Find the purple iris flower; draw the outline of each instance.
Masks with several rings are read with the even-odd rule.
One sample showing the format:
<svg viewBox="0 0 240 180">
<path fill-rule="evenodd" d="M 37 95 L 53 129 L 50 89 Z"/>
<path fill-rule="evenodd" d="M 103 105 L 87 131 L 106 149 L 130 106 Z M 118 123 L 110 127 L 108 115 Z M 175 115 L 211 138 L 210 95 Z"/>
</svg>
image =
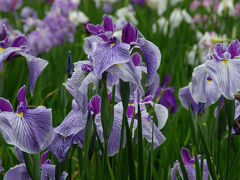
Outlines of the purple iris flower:
<svg viewBox="0 0 240 180">
<path fill-rule="evenodd" d="M 50 29 L 54 38 L 54 44 L 59 45 L 63 43 L 66 38 L 69 42 L 73 42 L 74 40 L 74 35 L 76 31 L 76 28 L 74 24 L 67 18 L 55 10 L 48 12 L 47 17 L 46 15 L 43 21 Z"/>
<path fill-rule="evenodd" d="M 45 26 L 40 26 L 35 30 L 30 33 L 29 32 L 28 39 L 28 47 L 30 47 L 31 52 L 34 56 L 35 55 L 46 52 L 50 51 L 50 50 L 54 44 L 55 41 L 53 36 L 52 32 L 49 27 Z"/>
<path fill-rule="evenodd" d="M 154 93 L 155 91 L 155 96 L 154 98 L 156 103 L 161 104 L 167 108 L 170 108 L 170 113 L 176 113 L 177 109 L 177 105 L 175 97 L 173 93 L 174 89 L 174 87 L 166 87 L 170 80 L 170 75 L 168 74 L 166 75 L 165 75 L 162 83 L 158 87 L 159 81 L 159 76 L 157 75 L 156 79 L 152 86 L 150 87 L 145 95 L 146 96 Z M 157 90 L 156 88 L 155 85 L 156 87 L 155 83 L 157 83 Z M 156 91 L 155 90 L 153 89 L 156 89 Z"/>
<path fill-rule="evenodd" d="M 24 7 L 21 12 L 21 15 L 20 15 L 22 19 L 33 18 L 37 18 L 37 14 L 36 11 L 29 7 Z"/>
<path fill-rule="evenodd" d="M 25 36 L 19 36 L 13 40 L 13 41 L 9 47 L 9 40 L 8 38 L 6 26 L 4 26 L 2 36 L 1 34 L 0 49 L 0 73 L 2 70 L 3 63 L 8 62 L 8 61 L 13 59 L 16 57 L 21 56 L 25 58 L 27 62 L 29 71 L 29 72 L 30 91 L 32 95 L 37 80 L 39 76 L 47 65 L 49 63 L 45 60 L 40 58 L 37 58 L 29 54 L 29 51 L 26 46 L 27 40 Z"/>
<path fill-rule="evenodd" d="M 4 179 L 10 180 L 18 178 L 20 180 L 31 180 L 31 178 L 27 170 L 25 163 L 23 161 L 19 161 L 22 163 L 13 167 L 5 173 Z M 48 151 L 42 154 L 41 159 L 40 165 L 41 171 L 41 180 L 45 180 L 49 179 L 51 180 L 55 180 L 55 165 L 53 165 L 49 159 L 47 161 L 46 159 Z M 68 174 L 65 172 L 63 172 L 60 178 L 60 180 L 64 180 L 66 179 Z"/>
<path fill-rule="evenodd" d="M 22 0 L 0 0 L 0 5 L 1 3 L 0 10 L 1 11 L 6 12 L 10 11 L 14 11 L 20 8 L 22 4 Z"/>
<path fill-rule="evenodd" d="M 17 147 L 22 151 L 29 153 L 38 153 L 47 148 L 49 144 L 53 141 L 54 137 L 54 133 L 52 125 L 52 116 L 51 109 L 47 109 L 43 106 L 40 106 L 35 109 L 29 109 L 27 104 L 26 97 L 26 88 L 24 85 L 19 91 L 17 97 L 19 104 L 15 113 L 13 110 L 13 108 L 9 101 L 3 98 L 0 98 L 0 131 L 4 139 L 8 144 L 13 145 Z"/>
<path fill-rule="evenodd" d="M 195 157 L 191 157 L 190 154 L 189 150 L 183 147 L 182 146 L 181 152 L 181 156 L 187 173 L 188 179 L 195 180 L 196 180 L 196 174 L 195 161 Z M 182 179 L 183 179 L 182 170 L 181 172 L 180 164 L 177 160 L 174 164 L 174 166 L 171 170 L 171 174 L 172 180 L 176 180 L 176 176 L 177 172 L 178 171 Z M 203 163 L 203 175 L 202 179 L 205 180 L 212 179 L 208 169 L 207 162 L 204 158 Z M 199 166 L 201 167 L 201 155 L 198 155 Z"/>
<path fill-rule="evenodd" d="M 206 62 L 205 62 L 208 73 L 211 78 L 218 84 L 219 90 L 224 97 L 228 99 L 234 99 L 234 93 L 238 92 L 240 89 L 240 79 L 239 81 L 240 73 L 240 61 L 238 57 L 240 54 L 240 44 L 238 40 L 233 40 L 229 45 L 227 49 L 223 44 L 216 44 L 214 48 L 214 52 L 211 54 L 213 58 L 207 57 L 206 58 Z"/>
<path fill-rule="evenodd" d="M 91 61 L 80 61 L 75 63 L 74 64 L 74 71 L 71 78 L 68 79 L 64 84 L 65 88 L 68 90 L 75 100 L 80 108 L 85 113 L 87 109 L 87 105 L 88 103 L 87 99 L 88 89 L 88 85 L 93 82 L 96 88 L 98 81 L 95 74 L 93 71 L 93 67 Z"/>
<path fill-rule="evenodd" d="M 87 121 L 87 114 L 84 114 L 80 109 L 80 108 L 77 103 L 73 99 L 72 106 L 72 110 L 65 118 L 61 124 L 54 129 L 54 130 L 56 134 L 55 138 L 51 144 L 49 146 L 49 150 L 54 154 L 57 159 L 61 162 L 65 159 L 73 143 L 74 137 L 76 135 L 82 130 L 85 128 Z"/>
<path fill-rule="evenodd" d="M 59 9 L 64 16 L 68 16 L 68 14 L 71 10 L 76 9 L 77 9 L 78 5 L 78 4 L 75 0 L 75 2 L 72 0 L 54 0 L 54 2 L 51 10 L 54 11 L 57 9 Z"/>
<path fill-rule="evenodd" d="M 127 116 L 131 123 L 132 116 L 134 115 L 134 125 L 136 126 L 135 130 L 137 127 L 138 123 L 137 119 L 138 117 L 138 113 L 141 113 L 142 121 L 142 132 L 143 138 L 145 138 L 151 144 L 153 139 L 153 147 L 154 149 L 161 145 L 166 139 L 165 136 L 159 131 L 165 126 L 168 116 L 168 110 L 163 106 L 159 104 L 154 104 L 152 100 L 153 100 L 154 96 L 148 96 L 143 99 L 141 99 L 141 95 L 138 93 L 139 94 L 135 96 L 138 97 L 134 100 L 133 98 L 130 99 L 129 104 L 127 111 Z M 153 123 L 152 118 L 147 111 L 146 106 L 146 105 L 150 105 L 153 106 L 158 122 L 158 127 Z M 136 111 L 138 110 L 138 106 L 137 102 L 139 102 L 140 108 L 140 112 Z M 133 113 L 135 108 L 135 116 Z M 152 129 L 152 125 L 153 127 L 153 132 Z"/>
<path fill-rule="evenodd" d="M 137 72 L 136 68 L 131 60 L 131 53 L 133 47 L 139 47 L 141 50 L 146 64 L 147 70 L 147 75 L 146 86 L 150 86 L 154 81 L 154 79 L 157 73 L 157 70 L 160 65 L 161 58 L 161 54 L 157 46 L 152 43 L 144 38 L 140 38 L 138 31 L 136 27 L 129 23 L 124 26 L 122 30 L 121 42 L 118 41 L 116 37 L 112 36 L 112 31 L 117 30 L 111 19 L 105 15 L 104 17 L 103 26 L 99 25 L 94 26 L 90 24 L 87 26 L 89 31 L 95 35 L 85 39 L 84 50 L 88 55 L 89 59 L 92 59 L 93 66 L 93 70 L 99 80 L 102 76 L 103 72 L 109 70 L 113 75 L 113 72 L 119 72 L 116 74 L 122 75 L 128 71 L 130 75 L 131 73 L 135 82 L 134 84 L 139 86 L 140 89 L 142 89 L 139 82 L 140 78 Z M 123 80 L 126 79 L 125 77 L 122 77 Z"/>
<path fill-rule="evenodd" d="M 116 26 L 113 23 L 112 18 L 111 18 L 105 14 L 104 13 L 103 20 L 103 25 L 97 24 L 98 25 L 89 24 L 91 23 L 87 24 L 87 26 L 86 27 L 89 32 L 95 35 L 99 35 L 101 36 L 100 34 L 110 31 L 111 32 L 113 32 L 115 28 L 114 26 Z"/>
<path fill-rule="evenodd" d="M 191 83 L 189 83 L 189 85 L 180 89 L 179 90 L 178 97 L 181 103 L 184 108 L 188 109 L 189 107 L 190 106 L 193 113 L 194 114 L 198 113 L 198 103 L 194 101 L 190 92 L 189 86 L 191 86 Z"/>
<path fill-rule="evenodd" d="M 215 82 L 217 81 L 216 79 L 212 79 L 205 64 L 202 64 L 194 69 L 192 76 L 192 84 L 190 88 L 191 93 L 193 98 L 196 102 L 206 103 L 208 105 L 214 104 L 217 101 L 221 94 L 221 91 L 219 91 L 219 85 Z"/>
</svg>

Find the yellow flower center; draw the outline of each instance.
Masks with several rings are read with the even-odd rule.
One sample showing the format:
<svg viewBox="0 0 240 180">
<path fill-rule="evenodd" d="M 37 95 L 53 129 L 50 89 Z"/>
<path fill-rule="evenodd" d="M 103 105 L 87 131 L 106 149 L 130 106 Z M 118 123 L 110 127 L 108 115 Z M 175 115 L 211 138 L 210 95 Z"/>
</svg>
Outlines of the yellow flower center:
<svg viewBox="0 0 240 180">
<path fill-rule="evenodd" d="M 19 112 L 21 113 L 17 113 L 23 120 L 23 112 Z"/>
<path fill-rule="evenodd" d="M 114 65 L 120 68 L 120 65 L 118 64 L 116 64 Z"/>
<path fill-rule="evenodd" d="M 212 80 L 207 80 L 207 83 L 210 83 L 211 81 Z"/>
<path fill-rule="evenodd" d="M 222 61 L 226 64 L 224 65 L 227 66 L 228 61 L 229 60 L 225 59 Z"/>
<path fill-rule="evenodd" d="M 111 48 L 117 43 L 111 43 L 110 45 L 110 49 Z"/>
<path fill-rule="evenodd" d="M 0 53 L 4 51 L 4 48 L 0 47 Z"/>
</svg>

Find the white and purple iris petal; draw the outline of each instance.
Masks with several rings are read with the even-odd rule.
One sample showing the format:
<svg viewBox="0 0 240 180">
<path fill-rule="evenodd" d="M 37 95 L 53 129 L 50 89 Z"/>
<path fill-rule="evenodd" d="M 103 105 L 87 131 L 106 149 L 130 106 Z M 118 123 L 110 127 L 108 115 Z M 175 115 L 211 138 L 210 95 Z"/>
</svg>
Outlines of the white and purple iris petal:
<svg viewBox="0 0 240 180">
<path fill-rule="evenodd" d="M 145 139 L 150 143 L 152 143 L 153 140 L 153 147 L 154 149 L 160 146 L 166 139 L 165 137 L 156 126 L 153 122 L 151 116 L 146 112 L 141 112 L 142 122 L 142 134 Z M 163 127 L 165 123 L 159 123 L 159 127 L 161 128 Z M 152 125 L 153 127 L 153 133 L 152 130 Z"/>
<path fill-rule="evenodd" d="M 195 157 L 191 157 L 190 154 L 189 150 L 183 147 L 181 150 L 181 156 L 187 173 L 188 179 L 195 180 L 196 180 L 196 176 L 195 161 Z M 174 164 L 174 166 L 171 170 L 171 176 L 172 180 L 176 180 L 176 176 L 177 172 L 177 170 L 182 178 L 184 178 L 183 177 L 179 162 L 177 160 Z M 203 163 L 203 175 L 202 179 L 205 180 L 212 179 L 209 172 L 207 164 L 207 162 L 204 158 Z M 201 157 L 199 154 L 198 157 L 199 164 L 201 167 Z"/>
<path fill-rule="evenodd" d="M 97 80 L 95 73 L 93 72 L 93 68 L 90 61 L 80 61 L 76 63 L 74 63 L 74 71 L 71 78 L 68 79 L 64 84 L 65 87 L 73 97 L 83 112 L 85 113 L 87 109 L 87 100 L 88 86 L 90 83 L 94 83 L 95 86 L 98 82 L 98 78 Z"/>
<path fill-rule="evenodd" d="M 0 116 L 0 131 L 3 137 L 8 144 L 14 145 L 18 147 L 22 151 L 29 153 L 38 153 L 45 149 L 52 142 L 54 138 L 54 133 L 52 125 L 52 116 L 51 109 L 47 109 L 41 105 L 35 109 L 28 109 L 26 99 L 25 100 L 26 92 L 26 87 L 24 86 L 19 90 L 18 97 L 19 105 L 17 109 L 17 113 L 14 113 L 11 104 L 5 99 L 1 98 L 0 103 L 1 107 Z"/>
<path fill-rule="evenodd" d="M 108 142 L 108 152 L 109 156 L 114 156 L 119 151 L 121 135 L 122 121 L 123 114 L 122 103 L 119 103 L 114 106 L 114 120 L 113 122 L 111 134 L 110 134 Z M 103 134 L 103 130 L 101 120 L 101 114 L 97 114 L 95 118 L 95 122 L 97 126 L 97 131 L 100 139 L 104 144 Z"/>
<path fill-rule="evenodd" d="M 103 75 L 101 74 L 114 65 L 116 65 L 122 63 L 128 62 L 132 59 L 131 58 L 129 53 L 130 45 L 125 43 L 109 42 L 99 42 L 96 49 L 93 54 L 92 58 L 93 66 L 93 70 L 98 78 L 101 79 L 102 76 Z"/>
<path fill-rule="evenodd" d="M 189 105 L 190 106 L 193 113 L 194 114 L 196 114 L 198 111 L 198 103 L 193 100 L 195 99 L 193 99 L 189 89 L 189 87 L 191 84 L 190 82 L 189 85 L 180 89 L 179 90 L 178 97 L 181 103 L 184 108 L 188 109 Z"/>
<path fill-rule="evenodd" d="M 155 76 L 157 73 L 157 69 L 159 68 L 161 61 L 161 54 L 159 48 L 151 42 L 143 38 L 139 38 L 137 42 L 139 46 L 141 49 L 142 53 L 144 57 L 147 68 L 147 75 L 146 86 L 150 86 L 154 81 Z"/>
<path fill-rule="evenodd" d="M 197 102 L 204 103 L 206 107 L 207 106 L 208 106 L 215 103 L 219 98 L 221 96 L 221 92 L 219 91 L 219 87 L 216 79 L 212 79 L 207 73 L 208 71 L 205 64 L 202 64 L 194 69 L 192 76 L 192 82 L 190 86 L 190 90 L 192 97 L 196 103 Z"/>
<path fill-rule="evenodd" d="M 130 120 L 131 119 L 135 108 L 134 123 L 136 127 L 134 130 L 137 128 L 138 124 L 137 117 L 138 119 L 138 113 L 137 109 L 138 106 L 136 102 L 139 102 L 141 114 L 142 122 L 142 132 L 143 138 L 145 138 L 151 144 L 153 139 L 153 147 L 154 149 L 160 146 L 166 139 L 165 136 L 159 131 L 165 126 L 168 115 L 168 111 L 163 105 L 159 104 L 154 104 L 152 100 L 153 100 L 154 96 L 148 96 L 146 97 L 142 100 L 139 99 L 141 95 L 140 95 L 139 91 L 136 96 L 139 96 L 136 98 L 140 100 L 137 100 L 131 99 L 127 110 L 127 116 Z M 148 113 L 146 109 L 146 104 L 153 106 L 158 122 L 158 127 L 153 123 L 152 118 Z"/>
<path fill-rule="evenodd" d="M 65 137 L 62 135 L 58 133 L 56 133 L 55 137 L 51 144 L 50 144 L 48 148 L 49 148 L 49 149 L 54 155 L 58 160 L 60 162 L 64 161 L 67 156 L 70 149 L 72 145 L 73 141 L 73 135 L 72 135 Z"/>
<path fill-rule="evenodd" d="M 208 70 L 209 75 L 212 79 L 216 79 L 221 92 L 225 98 L 230 99 L 234 99 L 234 93 L 238 92 L 240 89 L 240 79 L 239 81 L 240 73 L 240 59 L 236 58 L 240 55 L 240 44 L 238 40 L 233 40 L 235 41 L 232 41 L 227 49 L 222 44 L 218 44 L 214 47 L 215 51 L 212 55 L 213 58 L 206 61 L 205 63 Z"/>
<path fill-rule="evenodd" d="M 76 135 L 82 130 L 85 128 L 87 121 L 87 114 L 84 114 L 80 109 L 80 108 L 77 103 L 73 99 L 72 106 L 72 111 L 68 114 L 60 125 L 53 130 L 57 133 L 56 134 L 55 138 L 53 141 L 49 146 L 49 150 L 58 158 L 59 162 L 63 161 L 66 158 L 67 154 L 73 143 L 74 137 Z"/>
<path fill-rule="evenodd" d="M 22 180 L 31 180 L 31 178 L 29 174 L 28 173 L 25 163 L 22 163 L 13 167 L 5 173 L 4 180 L 13 180 L 17 178 L 17 179 Z M 51 162 L 50 160 L 46 160 L 46 157 L 48 152 L 46 152 L 42 154 L 41 159 L 40 165 L 41 171 L 41 180 L 46 180 L 48 179 L 55 180 L 55 165 L 51 164 Z M 65 172 L 63 172 L 60 178 L 60 180 L 65 180 L 68 174 Z"/>
</svg>

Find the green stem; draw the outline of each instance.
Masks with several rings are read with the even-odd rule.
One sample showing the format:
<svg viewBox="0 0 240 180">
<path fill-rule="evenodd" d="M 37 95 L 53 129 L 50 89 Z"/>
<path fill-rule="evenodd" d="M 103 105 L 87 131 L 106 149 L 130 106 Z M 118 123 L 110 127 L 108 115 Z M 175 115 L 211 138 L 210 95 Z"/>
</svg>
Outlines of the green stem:
<svg viewBox="0 0 240 180">
<path fill-rule="evenodd" d="M 40 160 L 40 154 L 35 154 L 31 155 L 33 156 L 33 180 L 40 180 L 41 179 L 41 175 Z"/>
</svg>

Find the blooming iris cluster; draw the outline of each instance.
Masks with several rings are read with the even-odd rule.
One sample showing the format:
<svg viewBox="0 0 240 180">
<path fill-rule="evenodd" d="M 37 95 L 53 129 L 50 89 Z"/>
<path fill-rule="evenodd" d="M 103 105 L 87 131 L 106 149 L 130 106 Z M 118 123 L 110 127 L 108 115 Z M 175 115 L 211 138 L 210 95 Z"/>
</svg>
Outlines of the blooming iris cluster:
<svg viewBox="0 0 240 180">
<path fill-rule="evenodd" d="M 0 10 L 1 11 L 6 12 L 10 11 L 14 11 L 20 8 L 23 2 L 22 0 L 0 0 L 0 5 L 1 3 Z"/>
<path fill-rule="evenodd" d="M 239 69 L 240 63 L 238 56 L 240 55 L 240 44 L 238 40 L 233 40 L 229 45 L 227 49 L 224 44 L 219 43 L 215 45 L 214 50 L 212 53 L 204 58 L 205 62 L 194 69 L 192 76 L 192 82 L 186 87 L 179 90 L 179 98 L 182 103 L 184 107 L 188 108 L 188 100 L 193 110 L 193 112 L 197 112 L 196 108 L 200 105 L 208 106 L 216 102 L 221 95 L 228 99 L 233 100 L 234 98 L 234 94 L 240 91 L 240 83 L 237 77 L 239 77 L 240 75 Z"/>
<path fill-rule="evenodd" d="M 48 52 L 53 46 L 62 44 L 66 40 L 70 42 L 74 42 L 74 35 L 76 31 L 76 26 L 80 23 L 86 23 L 89 21 L 85 14 L 77 10 L 79 3 L 78 1 L 68 0 L 55 0 L 50 11 L 46 13 L 48 14 L 42 20 L 38 18 L 36 12 L 32 9 L 28 7 L 24 8 L 21 13 L 21 19 L 24 24 L 24 32 L 28 33 L 28 46 L 31 47 L 31 53 L 35 55 L 40 54 L 38 53 Z"/>
<path fill-rule="evenodd" d="M 62 123 L 54 129 L 56 135 L 54 141 L 50 144 L 49 149 L 58 159 L 60 162 L 65 159 L 72 144 L 78 144 L 80 148 L 84 146 L 84 133 L 89 117 L 92 116 L 93 122 L 93 128 L 95 127 L 97 133 L 100 141 L 104 144 L 104 136 L 103 127 L 101 119 L 101 97 L 97 95 L 93 96 L 88 103 L 88 89 L 89 85 L 93 84 L 94 89 L 102 87 L 99 85 L 100 80 L 105 80 L 107 85 L 109 100 L 112 98 L 112 86 L 116 86 L 115 97 L 114 101 L 116 102 L 113 109 L 114 113 L 112 129 L 108 141 L 108 153 L 110 157 L 119 152 L 121 135 L 123 111 L 123 106 L 120 93 L 120 81 L 130 82 L 130 96 L 129 103 L 126 114 L 128 120 L 129 126 L 132 124 L 133 138 L 138 125 L 137 117 L 141 112 L 142 124 L 142 135 L 149 143 L 153 143 L 153 148 L 157 148 L 165 141 L 165 137 L 160 131 L 164 126 L 168 117 L 168 107 L 173 114 L 177 110 L 176 103 L 173 93 L 173 88 L 166 86 L 169 80 L 169 75 L 165 78 L 164 82 L 160 86 L 157 70 L 160 65 L 161 55 L 158 47 L 143 37 L 136 27 L 128 22 L 121 30 L 121 36 L 118 38 L 114 36 L 114 32 L 119 30 L 110 17 L 104 15 L 102 25 L 87 24 L 87 28 L 93 35 L 85 39 L 84 48 L 89 60 L 74 62 L 74 71 L 71 77 L 63 84 L 74 98 L 72 105 L 72 110 L 66 117 Z M 152 106 L 157 118 L 157 125 L 154 123 L 153 118 L 148 112 L 148 107 Z M 142 82 L 142 78 L 146 73 L 146 80 L 143 86 Z M 142 56 L 137 52 L 133 51 L 140 48 Z M 147 92 L 144 94 L 144 87 L 149 87 Z M 138 103 L 140 106 L 140 112 L 138 112 Z M 124 145 L 126 140 L 124 139 Z"/>
</svg>

